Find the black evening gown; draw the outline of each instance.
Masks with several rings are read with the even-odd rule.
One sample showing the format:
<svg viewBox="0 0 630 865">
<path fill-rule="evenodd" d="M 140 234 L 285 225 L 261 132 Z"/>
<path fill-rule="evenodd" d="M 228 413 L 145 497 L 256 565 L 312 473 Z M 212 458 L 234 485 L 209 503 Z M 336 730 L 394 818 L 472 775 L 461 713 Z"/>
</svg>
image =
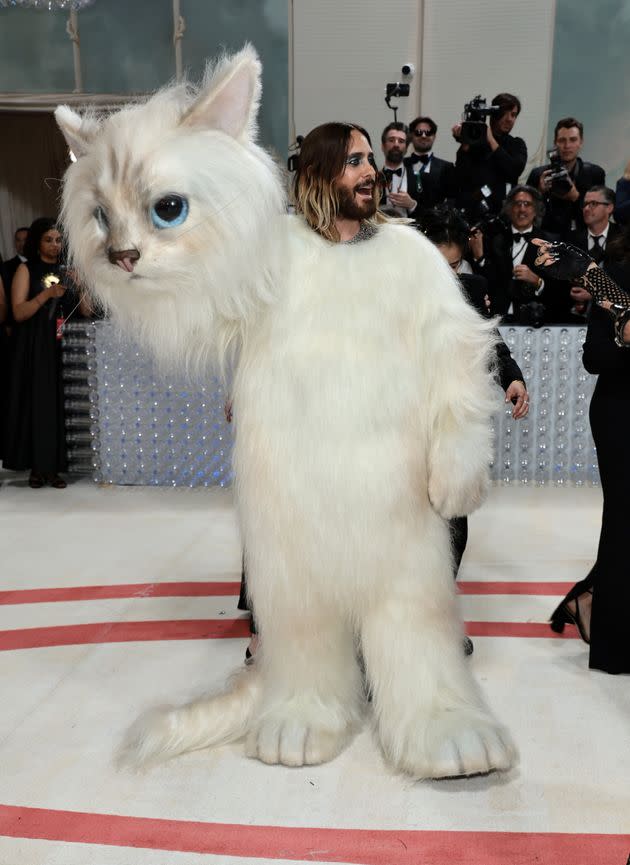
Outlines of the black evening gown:
<svg viewBox="0 0 630 865">
<path fill-rule="evenodd" d="M 62 312 L 62 306 L 49 299 L 31 318 L 13 325 L 13 351 L 8 392 L 3 465 L 7 468 L 17 470 L 31 470 L 45 474 L 56 474 L 66 469 L 66 454 L 61 361 L 61 343 L 56 334 L 56 319 Z M 42 280 L 47 273 L 58 273 L 58 266 L 47 264 L 38 259 L 27 264 L 30 274 L 29 301 L 43 290 Z"/>
<path fill-rule="evenodd" d="M 630 568 L 628 564 L 628 492 L 630 488 L 630 462 L 627 451 L 627 436 L 630 425 L 630 348 L 615 346 L 612 316 L 594 304 L 589 319 L 583 358 L 584 365 L 588 372 L 599 375 L 590 406 L 590 422 L 597 453 L 603 497 L 602 523 L 596 563 L 581 587 L 593 587 L 589 667 L 611 673 L 630 673 L 630 629 L 627 616 L 630 610 Z M 630 264 L 613 264 L 606 265 L 606 269 L 619 286 L 630 293 Z"/>
</svg>

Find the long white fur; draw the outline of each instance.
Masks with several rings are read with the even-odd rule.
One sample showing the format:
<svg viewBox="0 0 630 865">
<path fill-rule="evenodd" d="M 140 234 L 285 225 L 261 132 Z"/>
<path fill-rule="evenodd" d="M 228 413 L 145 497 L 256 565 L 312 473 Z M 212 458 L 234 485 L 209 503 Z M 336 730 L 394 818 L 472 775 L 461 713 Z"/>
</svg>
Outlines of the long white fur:
<svg viewBox="0 0 630 865">
<path fill-rule="evenodd" d="M 373 239 L 356 245 L 330 244 L 295 217 L 287 217 L 277 170 L 253 139 L 261 67 L 251 47 L 239 54 L 222 61 L 197 95 L 177 87 L 106 119 L 96 133 L 66 108 L 56 114 L 69 140 L 80 139 L 85 153 L 69 170 L 64 189 L 64 218 L 73 258 L 85 280 L 118 320 L 169 364 L 202 366 L 238 341 L 239 359 L 233 384 L 237 497 L 245 545 L 251 599 L 260 625 L 262 647 L 253 669 L 236 677 L 223 694 L 151 716 L 134 727 L 122 753 L 128 762 L 143 763 L 246 736 L 247 753 L 266 762 L 302 765 L 330 760 L 348 743 L 365 716 L 364 685 L 356 650 L 364 657 L 379 742 L 393 766 L 418 779 L 509 769 L 517 756 L 508 734 L 489 712 L 463 656 L 452 576 L 449 535 L 444 517 L 468 513 L 480 504 L 487 489 L 491 442 L 488 420 L 495 397 L 490 371 L 491 328 L 466 304 L 445 261 L 423 237 L 409 226 L 384 224 Z M 190 196 L 191 215 L 181 228 L 157 232 L 146 219 L 151 201 L 168 190 Z M 141 249 L 136 279 L 107 262 L 107 246 Z M 99 228 L 91 214 L 98 204 L 112 212 L 109 233 Z M 115 163 L 137 165 L 137 172 L 112 172 Z"/>
</svg>

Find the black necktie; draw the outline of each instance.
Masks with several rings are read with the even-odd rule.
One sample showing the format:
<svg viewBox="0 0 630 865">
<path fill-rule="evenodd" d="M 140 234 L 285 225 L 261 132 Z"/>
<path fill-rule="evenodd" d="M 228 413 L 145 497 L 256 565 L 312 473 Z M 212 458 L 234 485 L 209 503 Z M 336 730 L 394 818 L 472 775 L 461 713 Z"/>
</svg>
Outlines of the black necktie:
<svg viewBox="0 0 630 865">
<path fill-rule="evenodd" d="M 394 175 L 402 177 L 402 168 L 394 169 L 386 168 L 383 169 L 383 172 L 388 182 L 391 182 L 392 178 Z"/>
<path fill-rule="evenodd" d="M 528 242 L 531 237 L 533 232 L 529 231 L 524 233 L 513 233 L 512 238 L 514 243 L 518 242 L 523 240 Z"/>
<path fill-rule="evenodd" d="M 590 256 L 595 262 L 599 264 L 602 260 L 604 256 L 604 251 L 603 244 L 604 238 L 602 234 L 598 236 L 592 236 L 593 241 L 593 245 L 590 251 Z"/>
</svg>

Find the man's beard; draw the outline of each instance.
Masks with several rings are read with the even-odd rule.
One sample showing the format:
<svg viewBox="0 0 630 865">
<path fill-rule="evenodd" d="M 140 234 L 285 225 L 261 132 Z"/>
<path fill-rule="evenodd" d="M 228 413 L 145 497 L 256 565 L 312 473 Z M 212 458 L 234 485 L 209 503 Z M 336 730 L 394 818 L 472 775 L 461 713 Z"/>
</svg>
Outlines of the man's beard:
<svg viewBox="0 0 630 865">
<path fill-rule="evenodd" d="M 398 149 L 393 149 L 388 152 L 386 157 L 387 161 L 393 165 L 399 165 L 403 162 L 404 155 L 403 151 Z"/>
<path fill-rule="evenodd" d="M 338 191 L 339 207 L 338 212 L 339 216 L 346 219 L 359 220 L 370 218 L 374 215 L 377 209 L 377 205 L 374 198 L 364 201 L 358 202 L 355 198 L 354 194 L 359 186 L 354 189 L 350 190 L 343 188 Z"/>
</svg>

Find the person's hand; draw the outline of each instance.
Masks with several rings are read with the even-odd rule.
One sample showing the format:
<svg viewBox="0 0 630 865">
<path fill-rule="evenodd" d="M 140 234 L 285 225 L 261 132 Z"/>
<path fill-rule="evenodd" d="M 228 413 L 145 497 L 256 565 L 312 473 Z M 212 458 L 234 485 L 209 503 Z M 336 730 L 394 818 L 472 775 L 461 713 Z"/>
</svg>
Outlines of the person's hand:
<svg viewBox="0 0 630 865">
<path fill-rule="evenodd" d="M 514 267 L 513 274 L 514 279 L 517 279 L 537 286 L 541 279 L 526 265 L 520 264 Z"/>
<path fill-rule="evenodd" d="M 483 234 L 480 229 L 474 228 L 471 232 L 469 238 L 469 247 L 475 261 L 479 261 L 483 256 Z"/>
<path fill-rule="evenodd" d="M 485 293 L 484 298 L 484 302 L 486 310 L 488 315 L 491 315 L 491 300 L 489 295 Z"/>
<path fill-rule="evenodd" d="M 548 241 L 538 238 L 534 238 L 529 242 L 539 250 L 532 268 L 534 272 L 543 278 L 548 275 L 554 278 L 576 284 L 581 281 L 589 268 L 597 266 L 586 252 L 570 244 L 562 242 Z"/>
<path fill-rule="evenodd" d="M 486 130 L 486 138 L 489 145 L 492 151 L 498 149 L 499 145 L 492 131 L 490 124 L 487 124 Z"/>
<path fill-rule="evenodd" d="M 567 201 L 576 202 L 579 198 L 579 192 L 571 180 L 571 188 L 567 192 L 563 193 L 552 193 L 557 197 Z"/>
<path fill-rule="evenodd" d="M 224 412 L 225 418 L 227 423 L 231 423 L 233 418 L 232 407 L 232 398 L 227 398 L 224 404 Z"/>
<path fill-rule="evenodd" d="M 387 197 L 391 203 L 398 207 L 402 207 L 406 209 L 410 209 L 414 207 L 416 203 L 414 199 L 406 192 L 390 192 Z"/>
<path fill-rule="evenodd" d="M 547 195 L 549 193 L 551 185 L 551 170 L 547 169 L 542 172 L 539 179 L 538 188 L 543 195 Z"/>
<path fill-rule="evenodd" d="M 516 419 L 520 419 L 527 416 L 529 409 L 529 397 L 524 381 L 516 380 L 511 383 L 506 391 L 505 403 L 513 402 L 512 418 Z"/>
<path fill-rule="evenodd" d="M 460 143 L 461 137 L 462 122 L 458 122 L 453 126 L 451 131 L 453 138 Z"/>
<path fill-rule="evenodd" d="M 591 294 L 582 287 L 578 286 L 572 286 L 570 290 L 570 298 L 577 303 L 588 303 L 591 298 Z"/>
</svg>

